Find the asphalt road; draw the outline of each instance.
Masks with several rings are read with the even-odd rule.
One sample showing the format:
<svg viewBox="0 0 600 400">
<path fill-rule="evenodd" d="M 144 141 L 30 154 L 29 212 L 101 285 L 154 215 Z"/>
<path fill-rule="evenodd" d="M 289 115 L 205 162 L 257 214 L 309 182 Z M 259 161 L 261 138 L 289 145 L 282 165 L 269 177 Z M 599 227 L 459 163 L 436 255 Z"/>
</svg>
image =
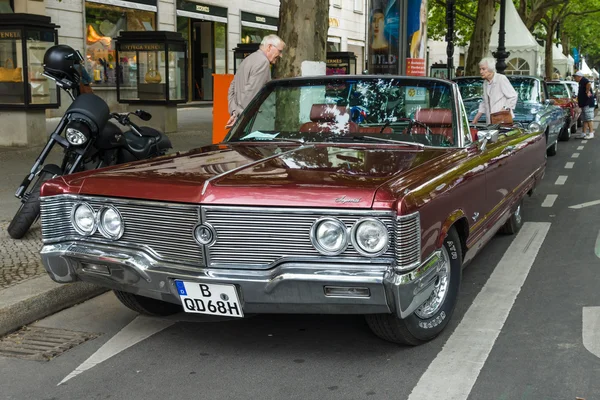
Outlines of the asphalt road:
<svg viewBox="0 0 600 400">
<path fill-rule="evenodd" d="M 560 142 L 557 156 L 549 158 L 545 178 L 535 194 L 524 202 L 525 225 L 518 236 L 497 235 L 464 271 L 459 303 L 450 323 L 440 337 L 420 347 L 402 347 L 381 340 L 373 336 L 360 316 L 298 316 L 264 315 L 246 319 L 221 321 L 212 318 L 194 319 L 184 314 L 168 320 L 139 317 L 124 307 L 109 293 L 38 322 L 36 326 L 88 332 L 98 336 L 46 362 L 0 357 L 0 385 L 3 399 L 237 399 L 440 399 L 587 399 L 600 399 L 600 297 L 597 274 L 600 268 L 600 161 L 598 156 L 600 138 L 585 142 L 573 138 L 568 143 Z"/>
</svg>

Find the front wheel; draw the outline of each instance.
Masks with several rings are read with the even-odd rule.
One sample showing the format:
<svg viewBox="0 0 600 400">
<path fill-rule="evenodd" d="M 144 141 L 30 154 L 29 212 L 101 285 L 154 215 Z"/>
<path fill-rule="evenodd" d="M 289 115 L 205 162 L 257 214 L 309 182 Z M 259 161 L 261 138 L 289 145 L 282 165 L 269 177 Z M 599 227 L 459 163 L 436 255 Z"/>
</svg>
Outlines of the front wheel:
<svg viewBox="0 0 600 400">
<path fill-rule="evenodd" d="M 22 200 L 22 203 L 12 220 L 7 230 L 10 236 L 14 239 L 20 239 L 25 235 L 32 225 L 37 219 L 40 213 L 40 190 L 43 183 L 52 178 L 52 174 L 48 172 L 41 172 L 31 190 L 26 196 L 26 199 Z"/>
<path fill-rule="evenodd" d="M 118 300 L 124 305 L 134 311 L 144 315 L 155 316 L 168 316 L 182 311 L 182 306 L 175 304 L 142 296 L 127 292 L 116 290 L 113 291 Z"/>
<path fill-rule="evenodd" d="M 426 342 L 438 336 L 448 323 L 454 310 L 457 300 L 460 287 L 462 271 L 462 253 L 459 237 L 455 228 L 451 228 L 443 243 L 440 269 L 434 283 L 434 289 L 429 298 L 412 314 L 405 319 L 401 319 L 395 314 L 378 314 L 366 315 L 366 321 L 373 333 L 385 340 L 399 344 L 418 345 Z"/>
</svg>

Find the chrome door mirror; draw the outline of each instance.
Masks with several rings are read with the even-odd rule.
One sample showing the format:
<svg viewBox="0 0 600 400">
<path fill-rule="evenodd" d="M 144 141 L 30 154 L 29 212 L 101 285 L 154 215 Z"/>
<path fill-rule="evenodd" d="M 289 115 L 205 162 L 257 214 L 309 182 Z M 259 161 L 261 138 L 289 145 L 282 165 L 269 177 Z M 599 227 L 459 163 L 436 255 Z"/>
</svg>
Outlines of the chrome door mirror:
<svg viewBox="0 0 600 400">
<path fill-rule="evenodd" d="M 495 143 L 498 141 L 499 134 L 499 130 L 482 130 L 477 132 L 477 136 L 478 140 L 481 146 L 479 150 L 484 151 L 488 142 Z"/>
</svg>

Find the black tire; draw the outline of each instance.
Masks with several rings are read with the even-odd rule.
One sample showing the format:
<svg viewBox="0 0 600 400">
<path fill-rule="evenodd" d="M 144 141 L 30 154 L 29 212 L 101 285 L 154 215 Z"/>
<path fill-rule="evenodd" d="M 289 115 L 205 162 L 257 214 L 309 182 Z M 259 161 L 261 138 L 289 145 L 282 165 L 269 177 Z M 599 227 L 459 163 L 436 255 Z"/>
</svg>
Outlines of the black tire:
<svg viewBox="0 0 600 400">
<path fill-rule="evenodd" d="M 459 237 L 455 228 L 453 226 L 444 240 L 442 251 L 442 256 L 445 260 L 447 270 L 442 269 L 435 283 L 436 288 L 429 299 L 412 314 L 402 320 L 395 314 L 373 314 L 365 316 L 367 323 L 374 334 L 387 341 L 402 344 L 413 345 L 420 345 L 434 338 L 440 334 L 448 323 L 456 305 L 462 276 L 462 251 Z M 443 289 L 440 277 L 444 277 L 448 279 L 445 286 L 447 291 L 443 296 L 441 303 L 428 312 L 423 307 L 430 305 L 436 294 L 439 295 L 439 288 Z"/>
<path fill-rule="evenodd" d="M 575 134 L 577 131 L 577 122 L 573 124 L 570 129 L 571 134 Z"/>
<path fill-rule="evenodd" d="M 550 156 L 554 156 L 558 153 L 557 152 L 558 141 L 555 141 L 554 144 L 547 149 L 547 155 Z"/>
<path fill-rule="evenodd" d="M 581 127 L 583 126 L 583 122 L 582 121 L 581 116 L 580 116 L 577 121 L 577 127 Z"/>
<path fill-rule="evenodd" d="M 40 189 L 43 183 L 53 177 L 53 175 L 47 172 L 42 172 L 38 177 L 25 201 L 21 203 L 20 207 L 13 218 L 7 229 L 10 236 L 14 239 L 20 239 L 27 233 L 31 226 L 37 219 L 40 213 Z"/>
<path fill-rule="evenodd" d="M 516 208 L 511 215 L 511 216 L 501 228 L 500 231 L 501 233 L 508 234 L 512 235 L 518 233 L 521 228 L 523 224 L 522 213 L 522 209 L 523 201 L 521 200 Z"/>
<path fill-rule="evenodd" d="M 133 294 L 128 292 L 113 290 L 114 293 L 118 300 L 124 305 L 134 311 L 144 315 L 155 316 L 167 316 L 183 311 L 182 306 L 167 302 Z"/>
<path fill-rule="evenodd" d="M 569 141 L 571 137 L 571 131 L 569 127 L 569 126 L 568 122 L 561 130 L 560 134 L 559 135 L 558 140 L 563 141 Z"/>
</svg>

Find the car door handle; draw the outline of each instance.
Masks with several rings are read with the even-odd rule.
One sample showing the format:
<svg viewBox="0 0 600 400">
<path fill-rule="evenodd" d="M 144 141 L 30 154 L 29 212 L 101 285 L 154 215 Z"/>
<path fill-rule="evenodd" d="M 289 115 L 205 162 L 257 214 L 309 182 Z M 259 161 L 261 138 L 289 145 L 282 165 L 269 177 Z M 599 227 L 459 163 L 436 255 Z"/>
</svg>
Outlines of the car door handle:
<svg viewBox="0 0 600 400">
<path fill-rule="evenodd" d="M 507 146 L 502 150 L 502 154 L 509 153 L 513 153 L 515 149 L 515 146 Z"/>
</svg>

